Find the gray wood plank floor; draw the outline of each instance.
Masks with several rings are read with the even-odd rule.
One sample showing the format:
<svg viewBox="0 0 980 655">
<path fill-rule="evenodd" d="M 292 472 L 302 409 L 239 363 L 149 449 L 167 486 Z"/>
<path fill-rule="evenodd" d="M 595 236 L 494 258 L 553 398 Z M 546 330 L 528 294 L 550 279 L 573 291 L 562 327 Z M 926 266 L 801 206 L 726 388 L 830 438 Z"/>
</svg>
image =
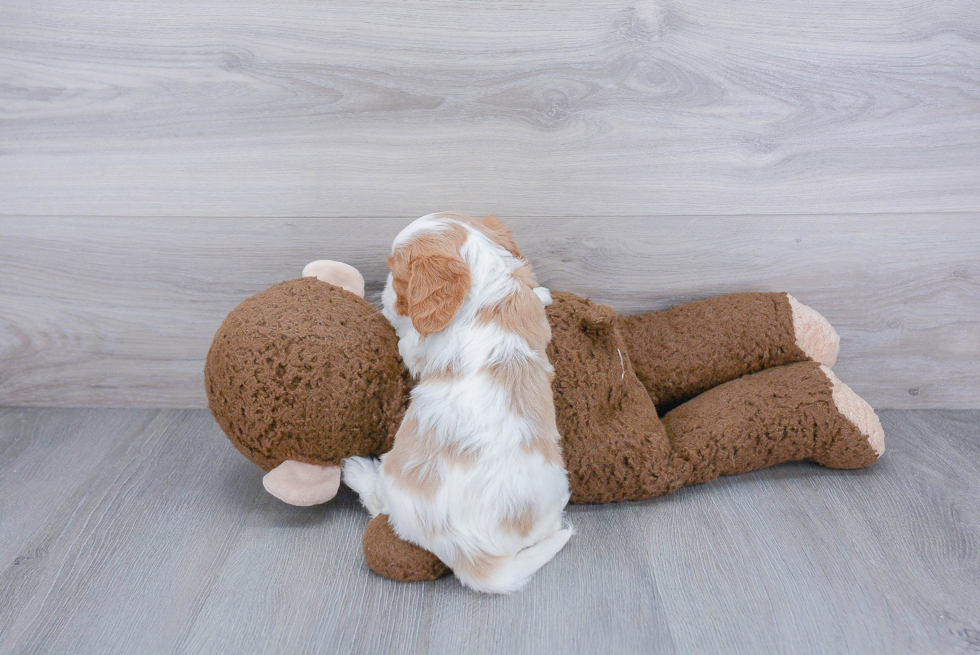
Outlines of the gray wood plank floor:
<svg viewBox="0 0 980 655">
<path fill-rule="evenodd" d="M 362 561 L 359 539 L 368 518 L 345 489 L 331 505 L 314 508 L 286 507 L 262 491 L 260 471 L 235 452 L 205 410 L 11 409 L 0 411 L 0 652 L 131 653 L 351 652 L 924 653 L 975 652 L 980 639 L 980 411 L 882 411 L 888 440 L 887 456 L 872 469 L 848 472 L 797 463 L 721 480 L 647 502 L 571 508 L 578 535 L 523 591 L 510 597 L 479 596 L 464 589 L 452 578 L 412 586 L 394 583 L 370 574 Z"/>
</svg>

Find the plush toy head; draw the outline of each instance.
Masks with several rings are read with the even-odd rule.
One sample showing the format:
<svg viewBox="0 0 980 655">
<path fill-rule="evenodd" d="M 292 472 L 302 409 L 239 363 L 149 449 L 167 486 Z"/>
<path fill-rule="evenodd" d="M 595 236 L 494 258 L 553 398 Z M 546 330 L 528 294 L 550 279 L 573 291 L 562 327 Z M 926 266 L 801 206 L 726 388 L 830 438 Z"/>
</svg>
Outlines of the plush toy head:
<svg viewBox="0 0 980 655">
<path fill-rule="evenodd" d="M 267 471 L 266 489 L 292 504 L 312 504 L 328 500 L 336 493 L 342 459 L 355 455 L 381 454 L 389 449 L 406 408 L 410 379 L 398 353 L 394 330 L 377 309 L 352 292 L 311 277 L 284 281 L 244 301 L 228 315 L 216 335 L 206 361 L 205 382 L 211 411 L 230 440 L 246 457 Z M 290 496 L 292 488 L 316 489 L 319 484 L 320 491 L 311 496 Z"/>
</svg>

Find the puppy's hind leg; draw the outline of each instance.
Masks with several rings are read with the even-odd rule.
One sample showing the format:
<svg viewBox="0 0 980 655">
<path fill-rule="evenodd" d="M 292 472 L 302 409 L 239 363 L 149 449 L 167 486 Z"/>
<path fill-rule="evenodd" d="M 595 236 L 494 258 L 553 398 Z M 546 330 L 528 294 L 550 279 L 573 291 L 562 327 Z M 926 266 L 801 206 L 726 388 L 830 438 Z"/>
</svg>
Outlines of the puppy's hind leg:
<svg viewBox="0 0 980 655">
<path fill-rule="evenodd" d="M 387 512 L 387 507 L 378 485 L 378 479 L 381 473 L 381 461 L 378 459 L 362 457 L 351 457 L 343 461 L 342 481 L 358 494 L 363 505 L 373 517 Z"/>
</svg>

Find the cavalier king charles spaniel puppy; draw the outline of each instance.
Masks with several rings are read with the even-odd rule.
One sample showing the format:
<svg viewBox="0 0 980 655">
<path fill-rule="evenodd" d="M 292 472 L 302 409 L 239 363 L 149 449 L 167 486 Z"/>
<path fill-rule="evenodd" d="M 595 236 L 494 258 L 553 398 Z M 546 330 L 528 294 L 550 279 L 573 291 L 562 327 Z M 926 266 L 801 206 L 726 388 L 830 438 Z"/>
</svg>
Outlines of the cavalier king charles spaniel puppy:
<svg viewBox="0 0 980 655">
<path fill-rule="evenodd" d="M 516 590 L 561 550 L 573 533 L 571 526 L 563 527 L 563 510 L 571 496 L 556 424 L 551 382 L 554 372 L 545 352 L 552 335 L 544 306 L 552 301 L 547 290 L 538 286 L 532 269 L 519 252 L 508 229 L 494 217 L 477 220 L 460 214 L 438 213 L 417 219 L 396 236 L 388 262 L 391 272 L 382 296 L 383 312 L 396 329 L 401 354 L 411 374 L 418 380 L 392 449 L 378 460 L 353 456 L 344 462 L 343 481 L 357 492 L 372 516 L 385 513 L 398 536 L 428 549 L 450 567 L 463 584 L 482 592 L 509 593 Z"/>
</svg>

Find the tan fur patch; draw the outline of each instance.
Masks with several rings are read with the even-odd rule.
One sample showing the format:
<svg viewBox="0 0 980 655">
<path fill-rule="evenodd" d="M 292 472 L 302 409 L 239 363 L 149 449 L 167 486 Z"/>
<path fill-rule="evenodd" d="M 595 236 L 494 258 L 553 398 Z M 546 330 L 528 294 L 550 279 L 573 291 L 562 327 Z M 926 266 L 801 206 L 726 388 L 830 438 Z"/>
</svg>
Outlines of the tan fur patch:
<svg viewBox="0 0 980 655">
<path fill-rule="evenodd" d="M 542 367 L 538 362 L 512 360 L 488 367 L 487 372 L 498 386 L 509 391 L 511 398 L 510 410 L 516 415 L 525 418 L 530 424 L 534 437 L 522 443 L 522 450 L 526 453 L 540 453 L 548 463 L 558 466 L 564 466 L 560 443 L 561 438 L 557 431 L 553 394 L 551 384 L 553 374 Z M 526 339 L 531 347 L 543 355 L 551 336 L 550 327 L 539 299 L 529 288 L 524 287 L 493 307 L 481 309 L 477 318 L 487 324 L 493 323 Z"/>
<path fill-rule="evenodd" d="M 501 522 L 502 529 L 519 535 L 526 538 L 532 531 L 534 527 L 536 517 L 536 513 L 533 507 L 528 507 L 514 514 L 508 514 Z"/>
<path fill-rule="evenodd" d="M 540 453 L 548 463 L 563 467 L 564 463 L 560 445 L 561 438 L 556 428 L 556 418 L 551 383 L 554 374 L 533 363 L 517 361 L 511 361 L 490 366 L 485 370 L 497 386 L 507 390 L 510 394 L 510 410 L 514 415 L 522 417 L 527 420 L 532 429 L 534 437 L 522 443 L 522 451 L 526 453 Z"/>
<path fill-rule="evenodd" d="M 532 289 L 532 290 L 539 285 L 532 269 L 529 264 L 523 264 L 511 273 L 512 276 L 526 286 Z"/>
<path fill-rule="evenodd" d="M 440 466 L 445 465 L 467 469 L 475 465 L 478 459 L 478 452 L 465 450 L 454 442 L 445 443 L 432 433 L 421 429 L 417 419 L 410 411 L 406 416 L 396 436 L 392 449 L 384 458 L 384 471 L 398 487 L 427 499 L 431 499 L 438 491 L 441 483 Z"/>
<path fill-rule="evenodd" d="M 458 381 L 463 377 L 465 370 L 464 366 L 458 359 L 454 358 L 442 369 L 431 368 L 426 368 L 425 375 L 425 382 L 453 382 Z"/>
<path fill-rule="evenodd" d="M 545 427 L 554 424 L 555 418 L 553 397 L 551 387 L 552 373 L 542 368 L 540 363 L 517 360 L 512 360 L 487 367 L 486 371 L 496 385 L 507 390 L 511 395 L 510 410 L 516 415 L 524 417 L 533 425 Z"/>
<path fill-rule="evenodd" d="M 480 554 L 471 558 L 465 557 L 461 557 L 453 563 L 453 570 L 457 572 L 462 571 L 468 574 L 471 579 L 478 580 L 486 580 L 494 573 L 500 564 L 503 557 L 486 554 Z"/>
<path fill-rule="evenodd" d="M 450 366 L 449 368 L 442 370 L 427 371 L 425 375 L 425 382 L 444 383 L 450 383 L 458 381 L 460 379 L 460 375 Z"/>
<path fill-rule="evenodd" d="M 410 317 L 415 328 L 423 337 L 443 329 L 450 323 L 463 303 L 471 284 L 469 268 L 460 256 L 460 249 L 467 237 L 466 229 L 457 224 L 448 224 L 444 231 L 420 234 L 394 252 L 388 257 L 388 264 L 392 274 L 392 287 L 396 294 L 395 312 L 401 315 Z"/>
<path fill-rule="evenodd" d="M 477 228 L 498 244 L 507 250 L 515 257 L 523 260 L 523 256 L 518 249 L 511 232 L 496 216 L 491 215 L 476 221 Z"/>
<path fill-rule="evenodd" d="M 489 367 L 487 371 L 496 385 L 508 390 L 511 395 L 511 412 L 526 419 L 531 426 L 534 436 L 521 444 L 524 453 L 539 453 L 550 464 L 563 467 L 564 463 L 560 445 L 561 438 L 557 430 L 553 395 L 551 384 L 553 374 L 536 365 L 531 365 L 517 361 L 513 361 Z"/>
<path fill-rule="evenodd" d="M 552 429 L 541 433 L 536 433 L 533 439 L 524 441 L 521 445 L 522 451 L 527 454 L 537 453 L 541 455 L 547 463 L 564 468 L 564 460 L 559 442 L 561 437 L 556 430 Z"/>
<path fill-rule="evenodd" d="M 441 446 L 436 456 L 450 466 L 465 469 L 470 469 L 477 463 L 478 455 L 476 452 L 463 450 L 457 443 L 453 442 Z"/>
<path fill-rule="evenodd" d="M 453 212 L 442 212 L 437 217 L 452 219 L 467 224 L 480 232 L 518 258 L 524 259 L 518 248 L 510 230 L 497 217 L 492 215 L 479 219 L 473 218 L 464 214 Z"/>
<path fill-rule="evenodd" d="M 512 332 L 525 339 L 532 349 L 543 351 L 551 339 L 551 328 L 540 300 L 532 290 L 526 287 L 522 287 L 493 306 L 481 308 L 477 314 L 477 318 L 483 325 L 496 324 L 508 331 Z"/>
<path fill-rule="evenodd" d="M 409 252 L 407 248 L 400 248 L 394 252 L 388 257 L 387 262 L 392 275 L 392 287 L 396 294 L 395 312 L 399 315 L 404 316 L 409 316 L 408 295 L 409 272 L 408 265 Z"/>
<path fill-rule="evenodd" d="M 407 491 L 428 500 L 432 499 L 438 491 L 441 483 L 437 465 L 427 457 L 428 451 L 426 441 L 420 433 L 418 421 L 413 414 L 407 413 L 396 435 L 392 449 L 385 457 L 383 463 L 385 474 L 389 476 L 394 484 Z"/>
</svg>

